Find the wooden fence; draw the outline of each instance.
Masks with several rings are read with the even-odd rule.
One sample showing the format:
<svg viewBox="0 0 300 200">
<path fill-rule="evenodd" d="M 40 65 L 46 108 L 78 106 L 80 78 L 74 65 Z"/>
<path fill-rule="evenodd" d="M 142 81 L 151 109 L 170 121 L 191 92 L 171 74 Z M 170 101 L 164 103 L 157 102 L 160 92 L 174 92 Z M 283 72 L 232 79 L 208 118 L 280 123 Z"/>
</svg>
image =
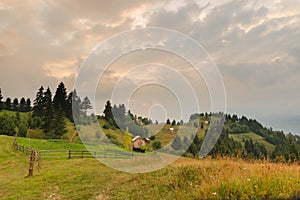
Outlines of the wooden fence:
<svg viewBox="0 0 300 200">
<path fill-rule="evenodd" d="M 32 176 L 33 175 L 34 163 L 37 162 L 38 167 L 38 171 L 39 173 L 41 167 L 40 163 L 42 159 L 52 159 L 50 158 L 56 159 L 60 158 L 61 159 L 82 158 L 111 158 L 130 159 L 136 157 L 142 157 L 157 156 L 156 153 L 150 154 L 137 153 L 133 152 L 128 152 L 120 150 L 112 150 L 106 149 L 99 151 L 76 150 L 36 150 L 26 146 L 20 145 L 15 141 L 13 143 L 13 147 L 18 151 L 20 151 L 29 156 L 29 163 L 28 176 Z"/>
<path fill-rule="evenodd" d="M 15 149 L 24 153 L 27 155 L 31 155 L 31 151 L 33 150 L 36 152 L 36 156 L 38 153 L 41 159 L 52 158 L 63 158 L 67 159 L 76 158 L 121 158 L 128 159 L 136 157 L 144 157 L 155 156 L 155 154 L 140 153 L 132 152 L 128 152 L 120 150 L 115 150 L 105 149 L 98 151 L 77 150 L 35 150 L 31 148 L 21 145 L 17 144 L 19 143 L 14 143 L 13 145 Z"/>
</svg>

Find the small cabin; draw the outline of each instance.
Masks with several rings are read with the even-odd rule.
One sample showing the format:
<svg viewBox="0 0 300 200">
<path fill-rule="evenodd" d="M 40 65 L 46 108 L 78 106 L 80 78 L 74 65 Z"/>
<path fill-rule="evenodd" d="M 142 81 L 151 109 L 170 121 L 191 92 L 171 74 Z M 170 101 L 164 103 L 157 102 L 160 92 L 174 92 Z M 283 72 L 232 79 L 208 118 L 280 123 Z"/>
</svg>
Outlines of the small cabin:
<svg viewBox="0 0 300 200">
<path fill-rule="evenodd" d="M 145 148 L 144 150 L 143 148 L 144 145 L 148 145 L 150 143 L 150 139 L 148 138 L 144 138 L 140 136 L 137 136 L 133 138 L 132 141 L 133 147 L 133 151 L 141 152 L 145 152 Z"/>
</svg>

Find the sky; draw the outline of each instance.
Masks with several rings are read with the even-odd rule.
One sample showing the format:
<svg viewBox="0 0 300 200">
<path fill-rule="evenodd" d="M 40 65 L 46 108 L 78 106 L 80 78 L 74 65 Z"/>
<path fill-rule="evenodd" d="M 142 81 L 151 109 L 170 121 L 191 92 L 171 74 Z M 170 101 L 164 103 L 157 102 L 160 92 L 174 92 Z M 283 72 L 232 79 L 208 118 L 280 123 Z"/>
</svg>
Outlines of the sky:
<svg viewBox="0 0 300 200">
<path fill-rule="evenodd" d="M 83 1 L 63 0 L 59 1 L 39 0 L 18 1 L 14 0 L 0 0 L 0 86 L 4 98 L 27 97 L 34 99 L 39 86 L 50 87 L 53 93 L 62 80 L 69 91 L 73 88 L 84 62 L 95 48 L 102 42 L 125 31 L 151 27 L 159 27 L 177 31 L 190 37 L 202 46 L 218 69 L 223 82 L 226 94 L 226 112 L 257 119 L 266 126 L 275 129 L 300 134 L 300 64 L 300 0 L 222 0 L 210 1 L 194 0 L 155 1 L 129 0 L 101 1 L 95 0 Z M 211 107 L 210 93 L 204 77 L 196 77 L 192 66 L 179 56 L 166 52 L 155 50 L 133 52 L 114 60 L 100 78 L 95 92 L 97 112 L 101 113 L 106 100 L 111 98 L 116 105 L 123 102 L 139 115 L 147 115 L 153 118 L 181 118 L 180 105 L 192 112 L 194 104 L 188 96 L 178 101 L 175 96 L 184 96 L 186 80 L 197 93 L 197 98 L 200 102 L 200 110 L 209 111 Z M 112 93 L 119 85 L 135 90 L 128 92 Z M 169 85 L 156 84 L 142 85 L 143 82 L 156 82 L 165 79 Z M 175 93 L 177 88 L 182 92 Z M 183 116 L 185 121 L 188 116 Z"/>
</svg>

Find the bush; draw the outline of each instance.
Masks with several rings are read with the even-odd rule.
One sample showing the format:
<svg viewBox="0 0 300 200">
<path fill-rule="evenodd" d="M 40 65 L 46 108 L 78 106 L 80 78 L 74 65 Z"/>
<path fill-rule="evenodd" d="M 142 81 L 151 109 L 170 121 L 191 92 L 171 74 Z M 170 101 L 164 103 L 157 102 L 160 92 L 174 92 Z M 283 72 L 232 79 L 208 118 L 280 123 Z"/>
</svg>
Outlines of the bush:
<svg viewBox="0 0 300 200">
<path fill-rule="evenodd" d="M 156 135 L 152 135 L 149 139 L 153 141 L 156 139 L 155 136 Z"/>
<path fill-rule="evenodd" d="M 162 145 L 160 141 L 158 140 L 154 140 L 154 143 L 153 141 L 152 146 L 154 150 L 158 150 L 162 148 Z"/>
</svg>

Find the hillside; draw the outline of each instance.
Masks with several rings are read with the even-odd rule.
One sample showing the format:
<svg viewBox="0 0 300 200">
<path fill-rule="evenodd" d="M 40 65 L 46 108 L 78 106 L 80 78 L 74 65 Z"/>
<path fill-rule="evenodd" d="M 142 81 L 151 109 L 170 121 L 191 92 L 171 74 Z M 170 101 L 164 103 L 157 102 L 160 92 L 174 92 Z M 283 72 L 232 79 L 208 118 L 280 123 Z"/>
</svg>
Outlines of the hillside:
<svg viewBox="0 0 300 200">
<path fill-rule="evenodd" d="M 103 165 L 93 158 L 77 159 L 57 159 L 59 160 L 45 159 L 41 161 L 41 172 L 34 171 L 33 177 L 26 177 L 28 170 L 29 158 L 23 154 L 12 149 L 12 145 L 13 137 L 4 136 L 0 136 L 0 199 L 112 199 L 218 199 L 222 199 L 226 198 L 237 199 L 239 198 L 244 199 L 293 198 L 300 197 L 300 166 L 295 164 L 288 165 L 259 162 L 246 162 L 241 160 L 221 159 L 212 159 L 208 158 L 200 160 L 181 158 L 166 168 L 154 172 L 143 174 L 130 174 L 114 170 Z M 40 140 L 35 140 L 36 146 Z M 40 144 L 41 147 L 46 144 Z"/>
<path fill-rule="evenodd" d="M 224 129 L 219 141 L 211 153 L 214 157 L 218 155 L 229 156 L 241 156 L 244 158 L 254 158 L 259 159 L 268 157 L 276 161 L 287 161 L 287 162 L 299 160 L 300 154 L 300 136 L 286 135 L 280 131 L 274 131 L 265 127 L 255 120 L 247 118 L 243 116 L 239 118 L 238 116 L 226 114 L 225 119 Z M 199 141 L 193 141 L 193 143 L 184 156 L 191 157 L 198 157 L 197 153 L 199 152 L 204 136 L 208 130 L 211 114 L 205 114 L 193 114 L 188 122 L 180 125 L 160 124 L 139 125 L 140 128 L 147 127 L 149 131 L 148 136 L 155 135 L 152 139 L 160 142 L 162 147 L 172 143 L 179 129 L 181 130 L 180 139 L 182 144 L 189 139 L 196 129 Z M 30 124 L 34 124 L 31 111 L 26 113 L 2 110 L 0 113 L 0 117 L 6 120 L 0 122 L 4 124 L 0 126 L 0 131 L 7 135 L 14 135 L 16 130 L 15 126 L 19 126 L 18 135 L 33 138 L 43 139 L 47 138 L 41 128 L 32 128 Z M 108 136 L 111 141 L 119 146 L 124 145 L 124 131 L 111 125 L 102 117 L 98 117 L 98 124 L 102 127 L 101 131 Z M 75 130 L 74 124 L 68 118 L 64 118 L 66 126 L 66 132 L 58 139 L 71 140 L 76 143 L 81 141 Z M 95 137 L 96 124 L 92 123 L 92 125 L 87 126 L 83 124 L 77 127 L 84 132 L 92 138 Z M 170 128 L 174 128 L 174 134 L 170 134 Z M 153 140 L 149 147 L 150 152 L 152 149 Z M 12 123 L 16 125 L 7 126 Z M 130 127 L 128 132 L 131 132 Z M 29 126 L 28 130 L 26 126 Z"/>
</svg>

